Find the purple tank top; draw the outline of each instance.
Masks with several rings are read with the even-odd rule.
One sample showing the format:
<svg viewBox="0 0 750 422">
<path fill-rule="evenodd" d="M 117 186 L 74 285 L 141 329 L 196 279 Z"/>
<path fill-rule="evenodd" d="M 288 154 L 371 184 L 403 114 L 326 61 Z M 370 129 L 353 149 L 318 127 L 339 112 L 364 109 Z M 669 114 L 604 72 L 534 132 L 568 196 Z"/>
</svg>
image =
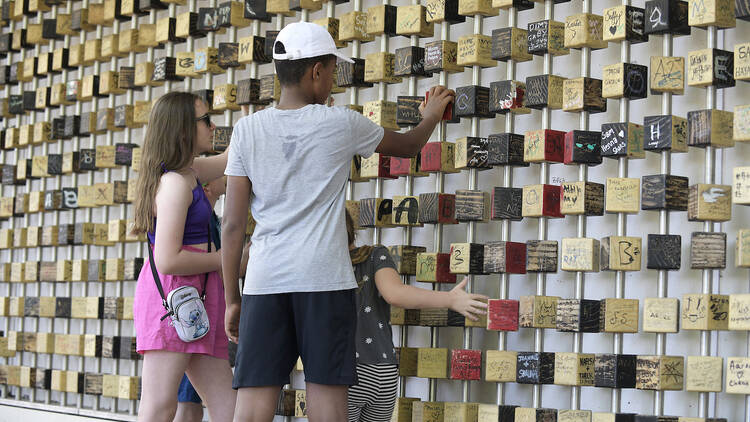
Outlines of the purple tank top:
<svg viewBox="0 0 750 422">
<path fill-rule="evenodd" d="M 192 192 L 193 198 L 187 212 L 184 230 L 183 240 L 182 245 L 192 245 L 208 242 L 208 233 L 209 221 L 212 211 L 210 203 L 206 197 L 199 180 L 197 185 Z M 149 232 L 147 235 L 151 243 L 155 244 L 155 236 L 153 232 Z M 154 228 L 156 223 L 156 218 L 154 218 Z"/>
</svg>

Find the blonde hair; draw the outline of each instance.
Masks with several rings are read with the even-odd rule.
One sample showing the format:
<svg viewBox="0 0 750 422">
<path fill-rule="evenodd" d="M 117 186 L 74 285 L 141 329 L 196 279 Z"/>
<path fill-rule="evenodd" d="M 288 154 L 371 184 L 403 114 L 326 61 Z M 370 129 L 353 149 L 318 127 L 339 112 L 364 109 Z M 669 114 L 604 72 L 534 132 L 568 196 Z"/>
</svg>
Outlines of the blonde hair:
<svg viewBox="0 0 750 422">
<path fill-rule="evenodd" d="M 195 94 L 184 92 L 169 92 L 158 99 L 152 108 L 142 148 L 142 155 L 136 187 L 138 193 L 134 207 L 135 214 L 132 232 L 136 234 L 154 231 L 154 207 L 155 195 L 159 185 L 161 175 L 170 170 L 181 170 L 188 166 L 193 158 L 194 144 L 196 133 L 196 124 L 195 107 L 196 101 L 204 101 Z"/>
</svg>

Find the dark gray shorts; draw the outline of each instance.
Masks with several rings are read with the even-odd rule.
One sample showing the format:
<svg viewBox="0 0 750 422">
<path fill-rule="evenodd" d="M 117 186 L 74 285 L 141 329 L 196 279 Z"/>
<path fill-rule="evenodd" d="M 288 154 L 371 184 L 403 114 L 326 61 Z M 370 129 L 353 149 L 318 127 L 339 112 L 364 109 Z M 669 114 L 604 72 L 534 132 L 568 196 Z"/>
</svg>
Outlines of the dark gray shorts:
<svg viewBox="0 0 750 422">
<path fill-rule="evenodd" d="M 353 385 L 357 383 L 355 356 L 356 310 L 354 289 L 337 291 L 288 293 L 265 295 L 243 295 L 240 321 L 238 347 L 232 388 L 271 386 L 281 386 L 289 383 L 289 375 L 299 355 L 303 363 L 306 382 L 328 385 Z"/>
</svg>

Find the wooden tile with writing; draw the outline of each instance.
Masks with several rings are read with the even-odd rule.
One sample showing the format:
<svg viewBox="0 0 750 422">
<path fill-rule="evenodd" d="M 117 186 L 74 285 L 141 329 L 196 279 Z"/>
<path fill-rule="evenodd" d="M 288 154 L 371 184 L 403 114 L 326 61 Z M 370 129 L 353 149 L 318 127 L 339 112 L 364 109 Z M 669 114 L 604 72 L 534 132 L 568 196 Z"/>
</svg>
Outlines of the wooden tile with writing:
<svg viewBox="0 0 750 422">
<path fill-rule="evenodd" d="M 499 12 L 499 9 L 493 6 L 492 0 L 458 0 L 458 14 L 464 16 L 471 16 L 480 15 L 489 17 L 490 16 L 497 16 Z"/>
<path fill-rule="evenodd" d="M 444 413 L 445 402 L 437 402 L 415 401 L 412 406 L 412 422 L 418 422 L 441 421 L 445 420 Z"/>
<path fill-rule="evenodd" d="M 647 268 L 652 269 L 679 270 L 681 265 L 681 235 L 668 235 L 648 234 Z"/>
<path fill-rule="evenodd" d="M 685 35 L 689 35 L 691 29 L 688 25 L 688 2 L 679 0 L 651 0 L 646 2 L 645 14 L 648 18 L 645 23 L 645 34 L 660 34 L 669 33 L 676 36 Z"/>
<path fill-rule="evenodd" d="M 627 40 L 633 44 L 648 41 L 648 35 L 644 34 L 645 18 L 645 9 L 628 5 L 624 5 L 604 9 L 603 16 L 603 40 L 611 42 Z"/>
<path fill-rule="evenodd" d="M 521 296 L 519 302 L 519 326 L 526 328 L 556 328 L 556 310 L 559 297 L 555 296 Z"/>
<path fill-rule="evenodd" d="M 554 365 L 554 384 L 560 385 L 581 386 L 594 386 L 594 366 L 595 358 L 594 354 L 557 352 L 554 355 L 555 360 Z M 578 419 L 568 419 L 572 421 Z"/>
<path fill-rule="evenodd" d="M 688 356 L 686 364 L 685 387 L 686 391 L 709 392 L 722 392 L 722 384 L 723 357 L 705 356 Z"/>
<path fill-rule="evenodd" d="M 552 384 L 554 380 L 554 375 L 555 353 L 545 352 L 518 352 L 517 357 L 517 377 L 516 382 L 523 384 Z M 516 408 L 517 415 L 520 408 Z"/>
<path fill-rule="evenodd" d="M 416 261 L 416 280 L 421 282 L 446 283 L 456 283 L 456 275 L 450 272 L 450 254 L 446 253 L 422 253 L 417 254 Z"/>
<path fill-rule="evenodd" d="M 489 88 L 476 85 L 458 87 L 455 89 L 456 95 L 453 111 L 455 117 L 462 117 L 466 118 L 471 117 L 489 118 L 494 117 L 494 113 L 490 112 L 489 107 Z"/>
<path fill-rule="evenodd" d="M 445 348 L 419 348 L 418 351 L 417 374 L 418 377 L 427 378 L 448 378 L 448 360 L 449 350 Z M 422 402 L 415 402 L 415 404 Z"/>
<path fill-rule="evenodd" d="M 444 405 L 444 420 L 447 421 L 466 422 L 471 421 L 476 421 L 478 416 L 478 411 L 479 403 L 451 402 L 446 402 Z"/>
<path fill-rule="evenodd" d="M 491 59 L 502 61 L 507 61 L 511 59 L 517 62 L 529 61 L 533 57 L 528 51 L 528 31 L 514 27 L 505 27 L 507 28 L 494 29 L 492 32 Z"/>
<path fill-rule="evenodd" d="M 481 377 L 482 350 L 479 350 L 451 349 L 450 372 L 449 378 L 455 380 L 469 380 L 478 381 Z M 448 409 L 450 403 L 446 403 L 446 412 Z M 474 410 L 474 415 L 476 415 L 476 407 Z M 466 405 L 466 403 L 462 403 L 461 404 Z"/>
<path fill-rule="evenodd" d="M 487 330 L 500 331 L 518 331 L 519 325 L 519 301 L 507 299 L 489 299 L 487 302 L 487 319 L 486 326 Z M 512 375 L 515 380 L 515 370 Z M 506 374 L 508 377 L 512 374 Z"/>
<path fill-rule="evenodd" d="M 560 218 L 564 215 L 560 213 L 561 201 L 561 190 L 560 186 L 550 185 L 525 185 L 523 190 L 522 217 L 537 217 Z"/>
<path fill-rule="evenodd" d="M 587 111 L 591 113 L 605 112 L 607 108 L 607 104 L 602 95 L 602 80 L 598 79 L 583 77 L 578 78 L 566 79 L 563 83 L 563 105 L 562 109 L 565 111 L 574 112 Z"/>
<path fill-rule="evenodd" d="M 396 122 L 397 104 L 394 102 L 382 100 L 368 101 L 364 105 L 363 114 L 377 124 L 387 129 L 398 130 L 399 128 Z"/>
<path fill-rule="evenodd" d="M 639 206 L 640 198 L 640 180 L 636 178 L 607 178 L 606 185 L 606 203 L 605 210 L 609 213 L 615 213 L 619 212 L 630 213 L 638 213 L 640 208 Z"/>
<path fill-rule="evenodd" d="M 712 232 L 693 232 L 691 236 L 691 245 L 690 264 L 692 269 L 722 269 L 726 267 L 726 233 Z"/>
<path fill-rule="evenodd" d="M 395 36 L 396 32 L 397 10 L 396 6 L 390 5 L 379 5 L 368 8 L 367 13 L 367 21 L 366 32 L 371 35 L 382 35 Z"/>
<path fill-rule="evenodd" d="M 638 324 L 639 316 L 638 299 L 624 299 L 609 298 L 601 300 L 600 321 L 600 332 L 634 333 L 638 331 Z"/>
<path fill-rule="evenodd" d="M 681 356 L 650 356 L 638 355 L 636 365 L 636 388 L 644 390 L 681 390 L 683 387 L 684 369 L 684 358 Z"/>
<path fill-rule="evenodd" d="M 488 36 L 476 34 L 459 37 L 457 48 L 457 65 L 462 66 L 469 66 L 492 67 L 496 66 L 497 62 L 491 58 L 492 48 L 492 38 Z"/>
<path fill-rule="evenodd" d="M 603 85 L 602 94 L 603 98 L 618 98 L 639 99 L 645 98 L 647 94 L 648 69 L 646 66 L 629 63 L 618 63 L 603 67 Z"/>
<path fill-rule="evenodd" d="M 642 199 L 641 208 L 645 210 L 657 210 L 662 209 L 676 211 L 687 211 L 688 206 L 688 177 L 661 174 L 659 175 L 650 175 L 642 177 Z"/>
<path fill-rule="evenodd" d="M 718 148 L 730 147 L 734 146 L 733 131 L 733 113 L 715 109 L 707 109 L 705 110 L 699 110 L 689 111 L 687 117 L 688 127 L 687 144 L 690 146 L 702 147 L 711 146 Z"/>
<path fill-rule="evenodd" d="M 567 48 L 578 48 L 589 47 L 593 49 L 597 49 L 606 48 L 608 43 L 603 40 L 603 16 L 589 13 L 568 15 L 566 18 L 564 34 L 564 46 Z"/>
<path fill-rule="evenodd" d="M 490 87 L 489 111 L 493 113 L 499 113 L 503 114 L 509 112 L 520 114 L 526 114 L 531 113 L 529 109 L 525 107 L 526 86 L 523 82 L 511 80 L 491 82 Z"/>
<path fill-rule="evenodd" d="M 564 215 L 585 215 L 590 216 L 603 215 L 604 211 L 604 185 L 592 182 L 566 182 L 561 185 L 562 195 L 562 200 L 560 204 L 560 213 Z"/>
<path fill-rule="evenodd" d="M 731 185 L 696 184 L 689 187 L 688 208 L 688 221 L 729 221 L 731 218 Z"/>
<path fill-rule="evenodd" d="M 595 387 L 621 388 L 634 388 L 636 384 L 636 355 L 614 354 L 597 354 L 595 357 Z"/>
<path fill-rule="evenodd" d="M 407 6 L 397 6 L 396 22 L 396 33 L 399 35 L 416 35 L 420 37 L 432 37 L 434 33 L 434 23 L 426 21 L 426 8 L 421 5 L 409 5 Z"/>
<path fill-rule="evenodd" d="M 483 274 L 484 250 L 484 245 L 477 243 L 451 243 L 450 255 L 450 272 L 456 274 Z"/>
<path fill-rule="evenodd" d="M 557 272 L 557 265 L 558 245 L 557 241 L 543 240 L 531 240 L 526 242 L 527 246 L 527 259 L 526 268 L 527 272 Z"/>
<path fill-rule="evenodd" d="M 368 54 L 365 59 L 364 82 L 376 82 L 397 83 L 401 82 L 401 78 L 394 76 L 394 71 L 395 55 L 391 53 L 383 52 Z"/>
<path fill-rule="evenodd" d="M 718 89 L 730 87 L 734 87 L 736 83 L 733 75 L 734 65 L 734 56 L 732 51 L 708 48 L 700 50 L 690 51 L 688 55 L 688 85 L 692 86 L 701 87 L 714 86 Z"/>
<path fill-rule="evenodd" d="M 735 5 L 735 0 L 688 0 L 688 24 L 691 26 L 705 28 L 709 26 L 715 26 L 721 29 L 732 28 L 736 26 L 736 20 L 734 7 Z"/>
<path fill-rule="evenodd" d="M 750 382 L 748 382 L 748 374 L 750 371 L 750 358 L 746 357 L 727 357 L 725 389 L 726 393 L 735 394 L 750 394 Z"/>
<path fill-rule="evenodd" d="M 484 244 L 484 273 L 503 273 L 526 274 L 526 244 L 518 242 L 497 241 Z"/>
<path fill-rule="evenodd" d="M 517 352 L 511 351 L 487 350 L 485 353 L 485 380 L 492 382 L 516 382 L 517 364 Z"/>
<path fill-rule="evenodd" d="M 398 325 L 417 326 L 420 322 L 420 315 L 421 311 L 417 309 L 405 309 L 393 306 L 392 305 L 390 315 L 390 321 L 391 325 Z M 410 351 L 405 348 L 401 348 L 401 357 L 402 363 L 407 357 L 406 352 Z M 414 371 L 416 371 L 416 349 L 411 349 L 414 353 Z M 416 372 L 410 375 L 415 376 Z"/>
<path fill-rule="evenodd" d="M 556 330 L 564 332 L 588 332 L 590 333 L 599 332 L 600 307 L 600 302 L 595 300 L 577 299 L 560 299 L 557 301 L 556 316 Z"/>
<path fill-rule="evenodd" d="M 362 227 L 387 227 L 391 225 L 392 217 L 392 208 L 393 202 L 391 199 L 381 198 L 365 198 L 360 200 L 360 206 L 359 225 Z"/>
<path fill-rule="evenodd" d="M 392 224 L 399 226 L 419 226 L 423 225 L 419 221 L 419 204 L 418 197 L 414 196 L 393 196 L 393 205 Z"/>
<path fill-rule="evenodd" d="M 523 160 L 528 163 L 535 162 L 550 162 L 552 163 L 564 161 L 564 142 L 565 132 L 548 129 L 527 131 L 524 136 L 524 151 Z"/>
<path fill-rule="evenodd" d="M 687 119 L 676 116 L 665 115 L 663 116 L 648 116 L 644 117 L 644 134 L 645 136 L 644 149 L 649 151 L 660 152 L 664 150 L 668 150 L 672 152 L 687 152 L 688 148 L 687 144 L 688 124 Z"/>
<path fill-rule="evenodd" d="M 488 164 L 488 139 L 477 137 L 464 137 L 456 140 L 454 149 L 455 157 L 454 161 L 456 169 L 471 168 L 491 168 Z"/>
<path fill-rule="evenodd" d="M 396 267 L 396 271 L 401 274 L 408 274 L 412 275 L 416 274 L 417 264 L 417 255 L 426 251 L 426 248 L 418 246 L 404 245 L 396 245 L 387 247 L 390 254 Z"/>
<path fill-rule="evenodd" d="M 458 50 L 457 43 L 451 41 L 440 40 L 431 42 L 425 44 L 425 57 L 424 70 L 429 73 L 443 71 L 452 72 L 463 72 L 463 67 L 457 65 L 457 58 Z"/>
<path fill-rule="evenodd" d="M 554 56 L 561 55 L 565 55 L 569 53 L 569 49 L 564 46 L 564 42 L 565 24 L 561 22 L 549 20 L 541 20 L 543 21 L 532 22 L 528 24 L 528 35 L 527 39 L 528 53 L 535 55 L 542 55 L 548 53 Z"/>
<path fill-rule="evenodd" d="M 344 41 L 349 41 L 358 40 L 362 42 L 366 42 L 373 41 L 375 37 L 367 32 L 368 16 L 368 12 L 352 11 L 340 16 L 339 36 L 339 40 Z"/>
<path fill-rule="evenodd" d="M 600 243 L 601 247 L 600 258 L 602 270 L 621 271 L 640 271 L 641 267 L 641 260 L 642 242 L 640 237 L 613 236 L 609 236 L 602 239 Z"/>
</svg>

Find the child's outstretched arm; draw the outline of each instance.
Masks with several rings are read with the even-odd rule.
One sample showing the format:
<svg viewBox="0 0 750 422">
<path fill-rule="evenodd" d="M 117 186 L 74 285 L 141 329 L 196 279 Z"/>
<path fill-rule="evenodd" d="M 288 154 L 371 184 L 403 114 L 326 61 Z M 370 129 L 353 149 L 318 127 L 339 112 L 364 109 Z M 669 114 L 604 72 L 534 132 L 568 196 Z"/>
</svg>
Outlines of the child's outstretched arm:
<svg viewBox="0 0 750 422">
<path fill-rule="evenodd" d="M 423 119 L 415 128 L 407 132 L 402 133 L 386 130 L 384 132 L 383 138 L 375 151 L 381 153 L 388 155 L 407 158 L 414 157 L 419 153 L 442 118 L 445 108 L 455 99 L 455 92 L 442 86 L 435 86 L 430 89 L 428 99 L 420 107 Z"/>
<path fill-rule="evenodd" d="M 228 154 L 228 149 L 219 154 L 205 157 L 196 157 L 193 162 L 193 169 L 201 183 L 207 183 L 223 176 L 226 167 Z"/>
<path fill-rule="evenodd" d="M 248 209 L 252 185 L 248 177 L 236 176 L 228 176 L 226 196 L 222 226 L 222 264 L 226 306 L 225 321 L 225 329 L 229 339 L 236 342 L 238 338 L 240 307 L 239 274 L 243 249 L 242 243 L 244 238 L 248 215 Z"/>
<path fill-rule="evenodd" d="M 434 291 L 403 284 L 397 272 L 392 268 L 381 268 L 375 274 L 375 282 L 379 292 L 389 304 L 400 307 L 410 309 L 437 308 L 449 308 L 476 322 L 478 315 L 486 314 L 488 296 L 477 294 L 468 293 L 464 290 L 469 279 L 465 278 L 450 291 Z"/>
</svg>

